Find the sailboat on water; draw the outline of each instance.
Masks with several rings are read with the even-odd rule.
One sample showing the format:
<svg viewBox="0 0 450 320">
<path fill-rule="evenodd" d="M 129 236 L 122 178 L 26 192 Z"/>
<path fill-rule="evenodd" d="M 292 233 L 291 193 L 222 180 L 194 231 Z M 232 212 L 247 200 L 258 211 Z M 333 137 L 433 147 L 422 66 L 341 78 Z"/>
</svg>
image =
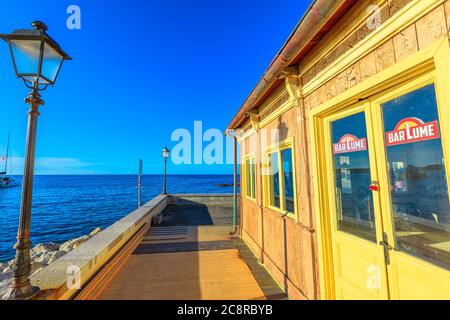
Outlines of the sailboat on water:
<svg viewBox="0 0 450 320">
<path fill-rule="evenodd" d="M 17 181 L 7 174 L 8 168 L 9 151 L 10 145 L 10 132 L 9 130 L 8 135 L 7 151 L 5 159 L 5 167 L 3 172 L 0 172 L 0 188 L 9 188 L 18 186 L 19 184 Z M 9 164 L 11 165 L 10 161 Z"/>
</svg>

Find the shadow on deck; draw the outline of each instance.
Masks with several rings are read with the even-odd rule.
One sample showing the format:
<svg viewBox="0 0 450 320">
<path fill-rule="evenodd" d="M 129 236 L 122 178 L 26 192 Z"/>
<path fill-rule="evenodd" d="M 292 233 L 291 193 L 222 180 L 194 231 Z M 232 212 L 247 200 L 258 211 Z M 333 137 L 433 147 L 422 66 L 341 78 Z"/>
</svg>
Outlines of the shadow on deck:
<svg viewBox="0 0 450 320">
<path fill-rule="evenodd" d="M 229 203 L 220 203 L 219 198 L 178 198 L 164 210 L 161 224 L 150 228 L 140 239 L 138 244 L 109 283 L 97 298 L 107 300 L 242 300 L 265 299 L 285 299 L 286 296 L 263 267 L 258 262 L 256 258 L 237 235 L 231 235 L 233 206 Z"/>
</svg>

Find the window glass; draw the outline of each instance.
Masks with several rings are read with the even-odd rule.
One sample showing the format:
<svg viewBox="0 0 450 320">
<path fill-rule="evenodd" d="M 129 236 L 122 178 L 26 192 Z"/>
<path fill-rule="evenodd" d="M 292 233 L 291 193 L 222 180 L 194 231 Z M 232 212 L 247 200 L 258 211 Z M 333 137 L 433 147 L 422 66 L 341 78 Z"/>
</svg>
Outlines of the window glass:
<svg viewBox="0 0 450 320">
<path fill-rule="evenodd" d="M 256 198 L 256 163 L 255 158 L 250 158 L 245 161 L 246 173 L 246 178 L 245 176 L 246 182 L 246 196 L 251 198 L 254 199 Z"/>
<path fill-rule="evenodd" d="M 280 205 L 281 201 L 280 200 L 280 184 L 279 165 L 278 152 L 276 152 L 269 155 L 269 175 L 270 197 L 270 205 L 277 208 L 281 208 Z"/>
<path fill-rule="evenodd" d="M 284 185 L 285 205 L 285 210 L 291 213 L 295 213 L 294 190 L 294 181 L 293 162 L 292 149 L 289 148 L 281 152 L 282 157 Z"/>
<path fill-rule="evenodd" d="M 245 162 L 245 174 L 246 172 L 245 179 L 245 186 L 246 196 L 249 197 L 251 196 L 251 176 L 250 163 L 250 159 L 246 159 Z"/>
<path fill-rule="evenodd" d="M 250 160 L 251 170 L 251 197 L 252 199 L 256 199 L 256 162 L 255 158 L 253 158 Z"/>
<path fill-rule="evenodd" d="M 375 242 L 376 242 L 376 233 L 374 217 L 374 212 L 372 192 L 370 190 L 371 181 L 370 164 L 367 143 L 366 119 L 364 112 L 335 121 L 331 125 L 333 160 L 334 171 L 337 215 L 337 224 L 338 230 Z"/>
<path fill-rule="evenodd" d="M 410 254 L 444 267 L 450 270 L 450 210 L 448 190 L 438 115 L 436 98 L 434 85 L 429 85 L 418 90 L 388 102 L 382 105 L 390 182 L 391 197 L 396 243 L 396 249 Z"/>
</svg>

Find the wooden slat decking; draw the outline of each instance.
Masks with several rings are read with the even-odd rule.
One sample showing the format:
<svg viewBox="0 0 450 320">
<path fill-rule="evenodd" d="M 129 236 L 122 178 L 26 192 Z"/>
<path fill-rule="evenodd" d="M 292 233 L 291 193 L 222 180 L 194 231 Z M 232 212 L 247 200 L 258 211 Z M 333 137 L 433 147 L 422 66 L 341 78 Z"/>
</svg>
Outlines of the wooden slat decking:
<svg viewBox="0 0 450 320">
<path fill-rule="evenodd" d="M 108 300 L 244 300 L 285 298 L 285 296 L 266 271 L 259 265 L 243 243 L 238 239 L 229 235 L 231 228 L 227 226 L 214 225 L 214 221 L 221 221 L 216 217 L 231 213 L 221 208 L 208 208 L 211 218 L 207 225 L 195 225 L 204 221 L 195 216 L 196 212 L 204 216 L 204 205 L 198 212 L 193 205 L 167 209 L 169 213 L 165 218 L 161 227 L 152 227 L 143 238 L 141 242 L 120 271 L 101 294 L 99 299 Z M 193 218 L 186 219 L 186 209 Z M 184 220 L 177 219 L 177 212 L 179 216 Z"/>
</svg>

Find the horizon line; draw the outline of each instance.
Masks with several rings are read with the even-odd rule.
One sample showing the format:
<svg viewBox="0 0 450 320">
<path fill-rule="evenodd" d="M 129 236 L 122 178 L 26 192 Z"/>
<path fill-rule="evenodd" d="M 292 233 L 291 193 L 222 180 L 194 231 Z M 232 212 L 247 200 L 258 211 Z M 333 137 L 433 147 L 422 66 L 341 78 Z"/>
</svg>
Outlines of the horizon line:
<svg viewBox="0 0 450 320">
<path fill-rule="evenodd" d="M 93 173 L 85 174 L 75 173 L 71 174 L 69 173 L 65 173 L 63 174 L 34 174 L 34 176 L 138 176 L 138 174 L 134 173 Z M 173 174 L 167 174 L 167 176 L 193 175 L 205 175 L 203 176 L 212 175 L 233 175 L 233 173 L 183 173 L 175 174 L 171 173 Z M 142 174 L 142 176 L 162 176 L 165 174 L 150 173 L 148 174 Z M 8 176 L 23 176 L 23 174 L 11 174 Z"/>
</svg>

